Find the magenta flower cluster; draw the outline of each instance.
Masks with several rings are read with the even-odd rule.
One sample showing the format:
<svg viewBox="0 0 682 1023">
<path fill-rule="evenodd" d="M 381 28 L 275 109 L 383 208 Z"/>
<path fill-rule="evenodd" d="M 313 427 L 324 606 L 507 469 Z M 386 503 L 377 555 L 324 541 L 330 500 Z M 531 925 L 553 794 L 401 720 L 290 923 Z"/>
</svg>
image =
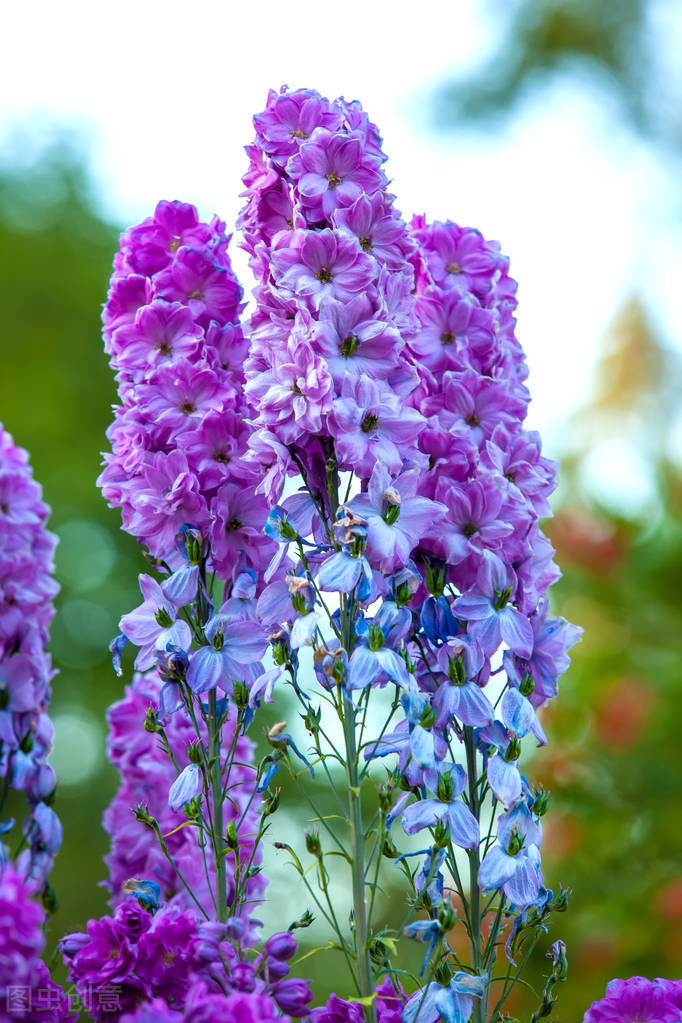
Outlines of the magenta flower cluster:
<svg viewBox="0 0 682 1023">
<path fill-rule="evenodd" d="M 122 699 L 110 707 L 107 716 L 109 727 L 107 750 L 110 761 L 118 769 L 121 779 L 118 790 L 104 815 L 104 826 L 110 837 L 111 847 L 105 858 L 109 871 L 109 886 L 114 906 L 125 899 L 124 885 L 130 878 L 144 878 L 158 885 L 165 903 L 196 912 L 196 904 L 179 878 L 178 870 L 208 915 L 212 909 L 209 879 L 214 868 L 213 853 L 210 847 L 201 851 L 196 829 L 187 826 L 181 803 L 175 810 L 169 804 L 169 791 L 179 775 L 172 762 L 160 745 L 157 734 L 145 730 L 142 725 L 149 710 L 158 710 L 162 682 L 156 671 L 136 674 Z M 259 799 L 254 799 L 256 782 L 252 743 L 243 735 L 235 736 L 229 721 L 223 734 L 227 748 L 235 744 L 235 762 L 230 773 L 229 799 L 225 802 L 228 819 L 238 825 L 239 851 L 243 859 L 260 863 L 261 851 L 253 849 L 253 836 L 257 830 Z M 187 749 L 196 738 L 193 723 L 183 707 L 167 717 L 165 735 L 178 768 L 182 770 L 188 766 Z M 172 859 L 173 866 L 161 849 L 154 833 L 136 820 L 134 810 L 141 806 L 157 821 Z M 247 881 L 249 907 L 254 911 L 261 900 L 267 881 L 261 872 Z M 228 904 L 232 903 L 235 852 L 227 855 Z"/>
<path fill-rule="evenodd" d="M 658 978 L 653 981 L 637 976 L 625 980 L 615 979 L 608 984 L 604 998 L 592 1004 L 585 1014 L 583 1023 L 678 1023 L 682 1018 L 682 981 L 671 981 Z"/>
<path fill-rule="evenodd" d="M 213 920 L 197 920 L 196 915 L 175 905 L 165 906 L 152 914 L 131 897 L 117 905 L 112 916 L 89 921 L 86 933 L 75 933 L 62 938 L 61 950 L 77 992 L 95 1021 L 124 1019 L 126 1023 L 183 1018 L 197 1023 L 220 1018 L 250 1022 L 303 1016 L 312 997 L 308 985 L 289 977 L 289 961 L 296 950 L 296 940 L 288 933 L 273 936 L 255 961 L 238 960 L 230 939 L 230 928 Z"/>
<path fill-rule="evenodd" d="M 70 1015 L 67 1000 L 62 990 L 50 980 L 49 972 L 40 957 L 45 945 L 44 932 L 45 912 L 31 897 L 25 880 L 10 863 L 5 863 L 0 872 L 0 1018 L 16 1023 L 63 1023 L 67 1020 L 76 1020 L 76 1015 Z"/>
<path fill-rule="evenodd" d="M 187 521 L 211 536 L 211 561 L 227 578 L 241 550 L 250 564 L 258 568 L 266 506 L 246 485 L 253 472 L 244 459 L 247 446 L 242 364 L 248 347 L 241 330 L 242 291 L 228 263 L 226 226 L 215 217 L 210 223 L 201 223 L 193 206 L 177 202 L 160 202 L 152 218 L 123 234 L 103 315 L 105 347 L 116 375 L 120 401 L 108 434 L 111 445 L 99 483 L 110 506 L 121 508 L 123 527 L 158 557 L 172 556 L 176 532 Z"/>
<path fill-rule="evenodd" d="M 41 498 L 41 489 L 33 478 L 26 451 L 16 446 L 11 437 L 0 424 L 0 776 L 3 786 L 25 792 L 29 807 L 29 816 L 24 824 L 25 846 L 17 865 L 21 873 L 38 889 L 45 882 L 62 839 L 61 823 L 49 805 L 55 790 L 55 774 L 48 761 L 53 739 L 53 728 L 48 713 L 54 669 L 46 649 L 58 586 L 52 576 L 56 537 L 45 528 L 50 511 Z M 4 857 L 1 837 L 11 827 L 0 823 L 0 863 Z"/>
</svg>

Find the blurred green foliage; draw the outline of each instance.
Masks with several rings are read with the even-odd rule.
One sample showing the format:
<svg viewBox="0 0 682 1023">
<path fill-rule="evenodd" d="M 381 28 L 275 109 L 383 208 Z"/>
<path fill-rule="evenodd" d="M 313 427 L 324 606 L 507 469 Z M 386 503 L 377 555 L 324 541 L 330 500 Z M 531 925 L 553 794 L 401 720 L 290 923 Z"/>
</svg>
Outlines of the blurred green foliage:
<svg viewBox="0 0 682 1023">
<path fill-rule="evenodd" d="M 102 810 L 114 790 L 117 778 L 105 759 L 104 709 L 121 693 L 120 681 L 113 674 L 107 648 L 121 613 L 135 603 L 138 560 L 135 543 L 118 531 L 116 519 L 104 506 L 95 483 L 114 391 L 111 374 L 101 350 L 99 316 L 118 232 L 97 213 L 89 195 L 82 154 L 65 137 L 46 144 L 32 157 L 0 165 L 0 306 L 4 313 L 0 348 L 0 421 L 29 452 L 35 474 L 53 511 L 49 526 L 62 538 L 57 553 L 57 574 L 61 587 L 50 647 L 59 675 L 54 679 L 52 713 L 59 727 L 54 755 L 65 779 L 76 783 L 59 785 L 56 808 L 64 824 L 65 840 L 51 880 L 62 908 L 50 924 L 50 946 L 61 934 L 75 929 L 105 909 L 106 893 L 98 885 L 105 875 L 102 857 L 108 845 L 100 824 Z"/>
<path fill-rule="evenodd" d="M 438 127 L 466 120 L 477 124 L 512 113 L 520 101 L 530 96 L 540 99 L 557 73 L 569 72 L 574 86 L 577 80 L 595 83 L 618 107 L 620 113 L 643 138 L 676 151 L 682 147 L 682 118 L 680 114 L 681 81 L 677 72 L 680 63 L 665 57 L 666 24 L 680 14 L 677 2 L 665 4 L 658 0 L 487 0 L 488 16 L 495 28 L 496 46 L 487 59 L 469 75 L 454 78 L 441 89 L 437 105 Z"/>
</svg>

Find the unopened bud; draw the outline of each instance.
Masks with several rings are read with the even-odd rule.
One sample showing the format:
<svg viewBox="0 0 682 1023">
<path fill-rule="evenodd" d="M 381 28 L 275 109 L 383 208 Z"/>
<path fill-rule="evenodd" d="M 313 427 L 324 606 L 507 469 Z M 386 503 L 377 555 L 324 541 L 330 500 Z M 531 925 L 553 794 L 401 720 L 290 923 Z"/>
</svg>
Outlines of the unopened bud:
<svg viewBox="0 0 682 1023">
<path fill-rule="evenodd" d="M 434 828 L 434 845 L 437 850 L 440 850 L 446 847 L 449 843 L 451 839 L 451 830 L 448 822 L 444 819 L 439 819 Z"/>
<path fill-rule="evenodd" d="M 305 842 L 308 853 L 319 859 L 322 857 L 322 850 L 318 832 L 313 831 L 309 831 L 305 833 Z"/>
<path fill-rule="evenodd" d="M 159 722 L 157 712 L 152 707 L 148 707 L 143 729 L 149 733 L 158 733 L 162 731 L 162 727 Z"/>
<path fill-rule="evenodd" d="M 382 848 L 381 849 L 382 855 L 388 859 L 394 859 L 399 855 L 399 851 L 390 836 L 386 836 L 382 844 Z"/>
<path fill-rule="evenodd" d="M 443 594 L 445 582 L 445 565 L 441 562 L 432 563 L 427 561 L 425 567 L 426 584 L 429 591 L 434 598 L 440 598 Z"/>
<path fill-rule="evenodd" d="M 433 708 L 429 706 L 424 709 L 420 717 L 420 722 L 421 727 L 428 731 L 434 726 L 437 717 L 436 712 Z"/>
<path fill-rule="evenodd" d="M 466 674 L 462 655 L 461 654 L 454 658 L 449 658 L 448 667 L 448 676 L 451 683 L 457 686 L 463 686 L 466 681 Z"/>
<path fill-rule="evenodd" d="M 533 812 L 540 817 L 544 815 L 547 811 L 549 803 L 549 794 L 544 789 L 540 789 L 536 795 L 532 807 Z"/>
<path fill-rule="evenodd" d="M 236 826 L 234 821 L 230 821 L 227 826 L 226 835 L 226 843 L 229 849 L 236 850 L 239 845 L 239 841 L 237 833 Z"/>
<path fill-rule="evenodd" d="M 149 813 L 148 808 L 141 804 L 136 807 L 134 812 L 135 820 L 154 830 L 158 827 L 157 822 L 155 818 Z"/>
<path fill-rule="evenodd" d="M 534 680 L 530 674 L 526 673 L 523 677 L 518 689 L 523 697 L 529 697 L 534 692 L 535 686 Z"/>
<path fill-rule="evenodd" d="M 442 802 L 448 804 L 452 802 L 454 791 L 454 785 L 451 772 L 439 776 L 437 783 L 436 792 L 437 798 Z"/>
<path fill-rule="evenodd" d="M 190 762 L 196 765 L 202 765 L 203 753 L 201 745 L 197 742 L 194 742 L 189 744 L 187 748 L 188 758 Z"/>
<path fill-rule="evenodd" d="M 300 918 L 289 925 L 288 930 L 292 931 L 299 928 L 306 928 L 312 924 L 315 918 L 310 910 L 306 909 Z"/>
<path fill-rule="evenodd" d="M 238 710 L 245 710 L 249 704 L 249 691 L 246 685 L 243 681 L 238 680 L 233 683 L 233 698 Z"/>
<path fill-rule="evenodd" d="M 568 907 L 571 894 L 572 894 L 570 889 L 561 888 L 560 891 L 550 904 L 550 908 L 554 911 L 559 912 L 564 912 Z"/>
<path fill-rule="evenodd" d="M 503 756 L 504 760 L 509 763 L 518 760 L 521 754 L 521 742 L 517 737 L 513 737 L 510 742 Z"/>
<path fill-rule="evenodd" d="M 448 902 L 443 902 L 438 909 L 438 922 L 443 933 L 447 933 L 453 928 L 455 923 L 457 920 L 457 915 L 453 906 Z"/>
<path fill-rule="evenodd" d="M 266 793 L 263 800 L 263 818 L 270 816 L 276 812 L 280 803 L 280 789 L 276 789 L 274 793 Z"/>
<path fill-rule="evenodd" d="M 397 586 L 395 592 L 395 602 L 398 608 L 405 606 L 410 603 L 412 596 L 409 581 L 404 581 Z"/>
<path fill-rule="evenodd" d="M 517 828 L 513 828 L 510 836 L 507 850 L 507 854 L 512 857 L 517 855 L 523 847 L 524 843 L 524 838 L 520 833 Z"/>
<path fill-rule="evenodd" d="M 446 960 L 441 960 L 437 965 L 434 971 L 434 978 L 437 983 L 446 988 L 450 983 L 454 975 Z"/>
</svg>

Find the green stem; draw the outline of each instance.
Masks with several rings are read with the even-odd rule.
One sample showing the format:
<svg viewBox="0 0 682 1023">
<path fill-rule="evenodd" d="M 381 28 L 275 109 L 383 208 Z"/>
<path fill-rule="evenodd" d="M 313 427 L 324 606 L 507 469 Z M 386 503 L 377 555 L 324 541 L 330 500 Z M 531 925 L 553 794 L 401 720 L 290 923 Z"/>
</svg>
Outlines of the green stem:
<svg viewBox="0 0 682 1023">
<path fill-rule="evenodd" d="M 210 773 L 213 808 L 213 824 L 214 832 L 213 839 L 216 862 L 216 909 L 218 922 L 225 923 L 227 919 L 226 858 L 223 854 L 224 845 L 222 787 L 220 757 L 220 732 L 217 711 L 217 698 L 215 689 L 208 694 L 208 708 L 209 757 L 213 761 Z"/>
<path fill-rule="evenodd" d="M 480 898 L 480 890 L 478 878 L 480 864 L 479 847 L 468 851 L 470 874 L 469 909 L 469 918 L 470 922 L 469 935 L 472 968 L 475 975 L 480 975 L 483 961 L 482 956 Z M 480 802 L 477 793 L 477 769 L 474 731 L 471 726 L 464 726 L 464 739 L 467 763 L 469 802 L 469 807 L 476 820 L 480 822 Z M 481 999 L 475 999 L 472 1019 L 475 1023 L 484 1023 L 483 1007 Z"/>
<path fill-rule="evenodd" d="M 365 856 L 363 823 L 355 729 L 355 716 L 353 704 L 345 698 L 343 704 L 343 721 L 346 752 L 346 769 L 349 793 L 349 820 L 351 835 L 353 906 L 355 929 L 356 959 L 360 992 L 362 997 L 368 997 L 374 994 L 375 989 L 368 945 L 368 931 L 365 880 Z M 377 1023 L 376 1009 L 373 1004 L 364 1006 L 365 1020 L 369 1023 Z"/>
</svg>

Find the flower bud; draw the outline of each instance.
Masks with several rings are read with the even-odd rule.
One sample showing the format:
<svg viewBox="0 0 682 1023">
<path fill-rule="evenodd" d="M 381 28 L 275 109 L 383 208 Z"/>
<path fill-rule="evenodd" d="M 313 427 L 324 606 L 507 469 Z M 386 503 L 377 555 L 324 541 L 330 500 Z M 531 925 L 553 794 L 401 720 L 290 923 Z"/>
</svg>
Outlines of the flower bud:
<svg viewBox="0 0 682 1023">
<path fill-rule="evenodd" d="M 445 848 L 449 843 L 451 839 L 451 830 L 448 822 L 444 819 L 439 819 L 434 828 L 434 845 L 437 850 Z"/>
<path fill-rule="evenodd" d="M 461 654 L 454 658 L 449 658 L 448 665 L 448 676 L 451 683 L 457 686 L 463 686 L 466 682 L 466 674 L 462 655 Z"/>
<path fill-rule="evenodd" d="M 454 786 L 452 776 L 450 772 L 438 776 L 436 792 L 437 797 L 441 802 L 449 804 L 453 800 Z"/>
<path fill-rule="evenodd" d="M 424 729 L 428 731 L 434 726 L 437 717 L 435 709 L 429 706 L 423 710 L 423 711 L 420 717 L 420 726 Z"/>
<path fill-rule="evenodd" d="M 457 920 L 457 915 L 453 906 L 448 902 L 443 902 L 438 909 L 438 922 L 443 933 L 449 932 L 454 926 Z"/>
<path fill-rule="evenodd" d="M 306 909 L 300 918 L 290 924 L 288 930 L 292 931 L 299 928 L 307 928 L 312 924 L 315 918 L 310 910 Z"/>
<path fill-rule="evenodd" d="M 233 696 L 234 702 L 238 710 L 244 711 L 249 706 L 249 690 L 245 683 L 241 680 L 236 680 L 233 685 Z"/>
<path fill-rule="evenodd" d="M 561 888 L 559 894 L 554 898 L 550 904 L 550 909 L 556 912 L 564 912 L 568 907 L 570 897 L 572 893 L 570 889 Z"/>
<path fill-rule="evenodd" d="M 521 742 L 517 737 L 513 737 L 510 742 L 505 753 L 504 752 L 503 759 L 509 763 L 518 760 L 521 754 Z"/>
<path fill-rule="evenodd" d="M 541 817 L 547 812 L 549 801 L 549 794 L 542 787 L 536 794 L 532 806 L 532 812 Z"/>
<path fill-rule="evenodd" d="M 444 987 L 448 986 L 454 975 L 446 960 L 442 959 L 437 965 L 434 971 L 434 978 L 438 984 Z"/>
<path fill-rule="evenodd" d="M 295 955 L 298 946 L 296 941 L 290 931 L 285 931 L 273 935 L 266 941 L 263 949 L 266 954 L 276 959 L 285 960 L 289 960 Z"/>
<path fill-rule="evenodd" d="M 201 765 L 203 758 L 203 752 L 201 746 L 198 742 L 193 742 L 187 748 L 188 758 L 190 762 L 196 765 Z"/>
<path fill-rule="evenodd" d="M 519 690 L 522 696 L 529 697 L 534 692 L 535 684 L 532 675 L 526 672 L 523 677 L 519 686 Z"/>
<path fill-rule="evenodd" d="M 524 838 L 520 833 L 517 828 L 513 828 L 510 836 L 507 850 L 507 854 L 512 857 L 517 855 L 522 850 L 524 843 Z"/>
<path fill-rule="evenodd" d="M 309 831 L 305 833 L 305 841 L 307 852 L 319 859 L 322 857 L 322 851 L 318 832 L 313 831 Z"/>
<path fill-rule="evenodd" d="M 390 836 L 386 836 L 382 844 L 381 852 L 383 856 L 389 859 L 394 859 L 399 855 L 399 851 Z"/>
<path fill-rule="evenodd" d="M 445 582 L 445 564 L 442 562 L 435 562 L 427 561 L 425 565 L 425 579 L 427 587 L 432 596 L 438 599 L 443 595 Z"/>
<path fill-rule="evenodd" d="M 158 827 L 156 819 L 149 813 L 148 808 L 141 804 L 136 807 L 134 812 L 135 820 L 154 830 Z"/>
<path fill-rule="evenodd" d="M 270 816 L 276 812 L 279 806 L 281 789 L 276 789 L 274 793 L 266 792 L 263 798 L 263 818 Z"/>
<path fill-rule="evenodd" d="M 226 843 L 228 848 L 232 850 L 238 849 L 239 843 L 235 822 L 233 821 L 229 821 L 226 832 Z"/>
<path fill-rule="evenodd" d="M 145 732 L 154 733 L 158 733 L 162 731 L 162 727 L 159 722 L 157 712 L 152 707 L 148 707 L 144 725 Z"/>
</svg>

